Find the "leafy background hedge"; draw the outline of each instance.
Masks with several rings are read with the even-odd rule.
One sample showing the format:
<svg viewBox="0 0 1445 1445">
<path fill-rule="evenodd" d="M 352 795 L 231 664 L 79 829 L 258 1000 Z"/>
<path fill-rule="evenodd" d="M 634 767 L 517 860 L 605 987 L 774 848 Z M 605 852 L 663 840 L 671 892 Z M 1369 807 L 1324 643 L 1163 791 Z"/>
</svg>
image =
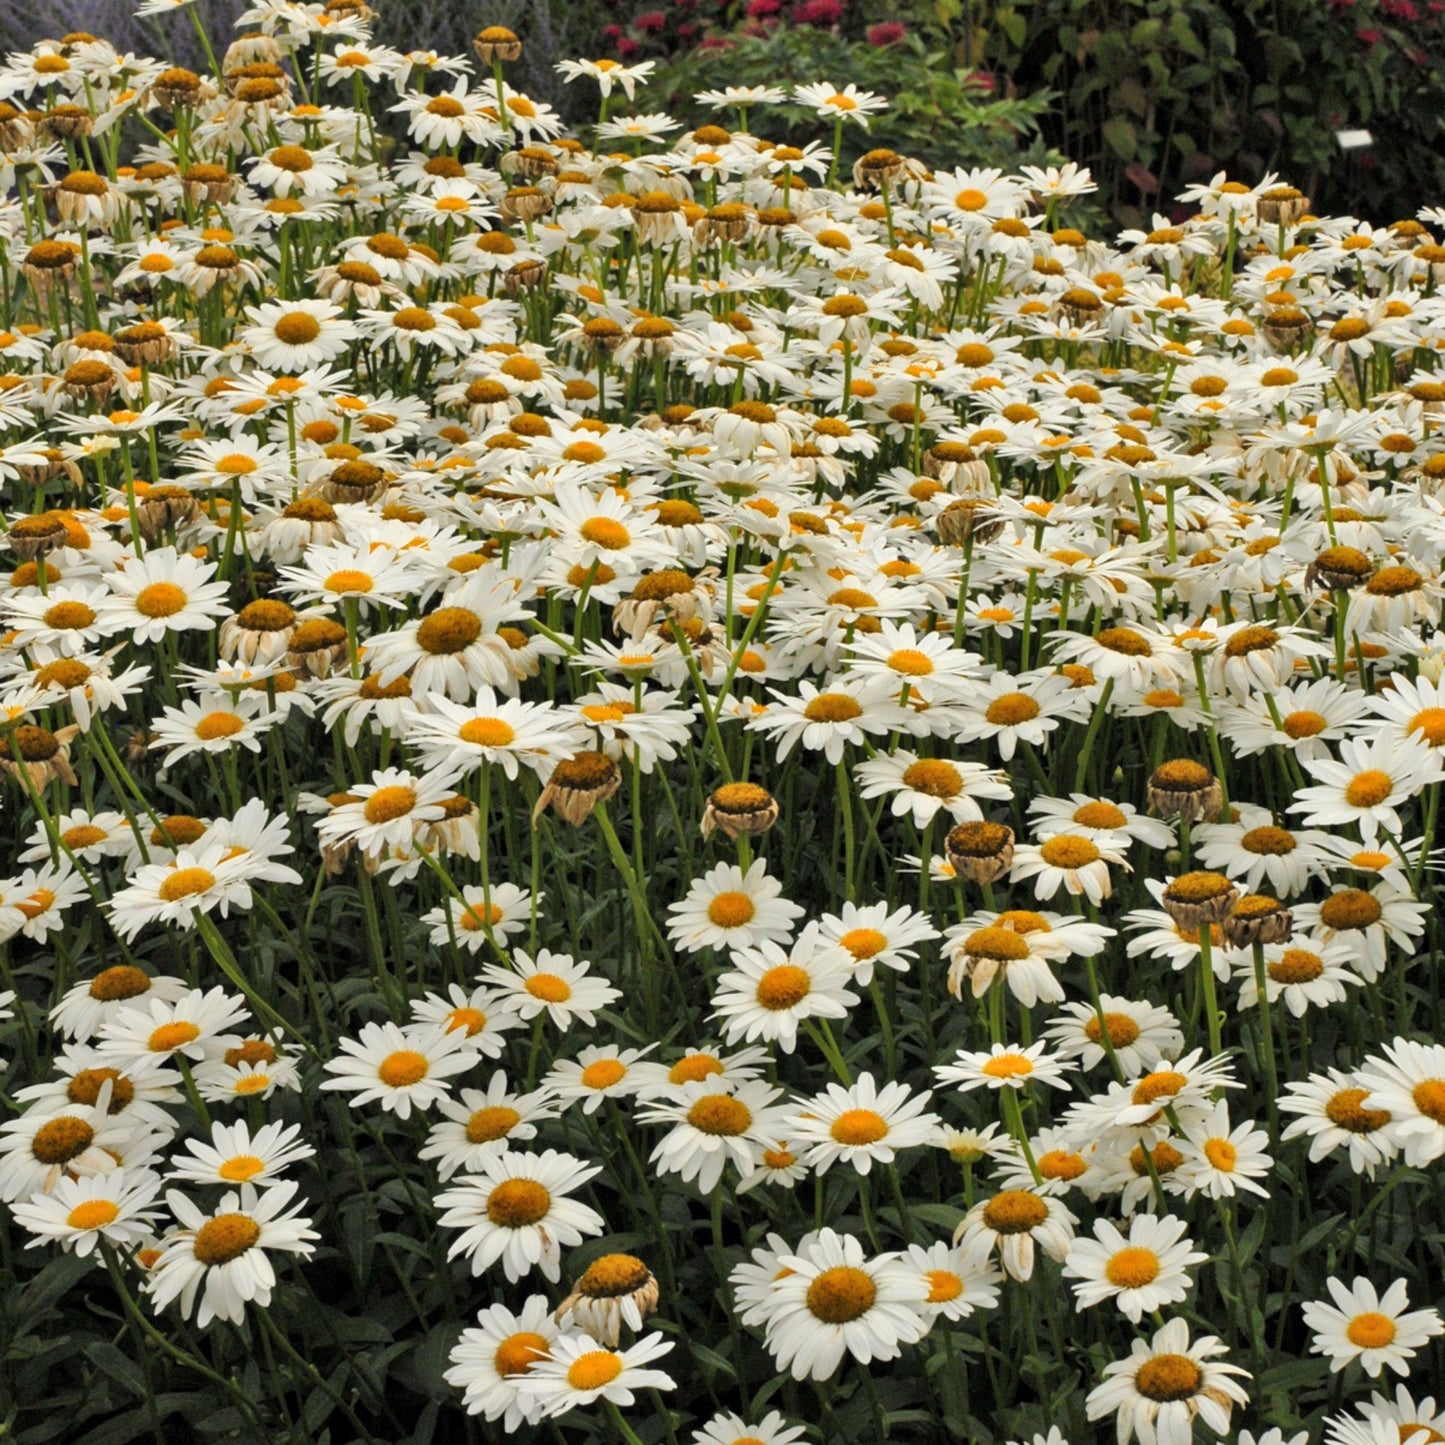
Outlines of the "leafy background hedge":
<svg viewBox="0 0 1445 1445">
<path fill-rule="evenodd" d="M 692 91 L 730 82 L 825 78 L 881 90 L 896 108 L 873 132 L 880 142 L 937 163 L 1011 164 L 1053 151 L 1092 168 L 1112 219 L 1126 226 L 1173 208 L 1180 188 L 1222 170 L 1251 183 L 1274 170 L 1308 191 L 1318 208 L 1388 223 L 1445 189 L 1445 139 L 1438 102 L 1445 59 L 1445 0 L 922 0 L 480 0 L 443 6 L 430 0 L 378 0 L 377 38 L 405 50 L 421 44 L 460 54 L 481 24 L 506 23 L 528 42 L 517 83 L 566 112 L 580 101 L 550 70 L 556 57 L 609 55 L 662 62 L 647 91 L 647 106 L 687 116 Z M 123 47 L 184 58 L 193 40 L 183 21 L 138 21 L 124 0 L 8 0 L 0 9 L 0 41 L 8 51 L 77 29 L 104 35 Z M 1334 135 L 1341 128 L 1369 128 L 1375 142 L 1366 152 L 1342 153 Z M 240 0 L 202 0 L 221 34 L 242 7 Z"/>
</svg>

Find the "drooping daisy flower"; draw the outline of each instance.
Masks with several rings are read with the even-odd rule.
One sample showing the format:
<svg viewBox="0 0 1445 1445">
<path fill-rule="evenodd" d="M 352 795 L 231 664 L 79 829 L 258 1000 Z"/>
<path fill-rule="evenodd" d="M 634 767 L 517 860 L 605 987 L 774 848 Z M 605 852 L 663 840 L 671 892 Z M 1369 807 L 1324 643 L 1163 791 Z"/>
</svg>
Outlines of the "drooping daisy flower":
<svg viewBox="0 0 1445 1445">
<path fill-rule="evenodd" d="M 1026 1281 L 1033 1276 L 1036 1248 L 1042 1248 L 1051 1259 L 1063 1260 L 1070 1249 L 1077 1217 L 1056 1198 L 1025 1189 L 1003 1191 L 971 1208 L 955 1232 L 955 1241 L 971 1256 L 991 1257 L 996 1249 L 1004 1271 L 1015 1280 Z"/>
</svg>

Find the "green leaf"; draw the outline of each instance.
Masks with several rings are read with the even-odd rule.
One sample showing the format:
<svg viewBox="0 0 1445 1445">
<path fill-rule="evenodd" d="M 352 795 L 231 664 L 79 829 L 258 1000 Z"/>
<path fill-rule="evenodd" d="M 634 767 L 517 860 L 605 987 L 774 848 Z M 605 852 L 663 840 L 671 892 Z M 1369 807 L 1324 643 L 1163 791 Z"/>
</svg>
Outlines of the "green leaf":
<svg viewBox="0 0 1445 1445">
<path fill-rule="evenodd" d="M 134 1395 L 142 1397 L 146 1394 L 147 1386 L 143 1371 L 134 1358 L 109 1341 L 95 1341 L 84 1347 L 84 1356 L 103 1373 Z"/>
<path fill-rule="evenodd" d="M 1131 161 L 1136 157 L 1138 149 L 1137 133 L 1134 126 L 1127 118 L 1120 116 L 1112 116 L 1102 127 L 1103 138 L 1111 151 L 1124 161 Z"/>
</svg>

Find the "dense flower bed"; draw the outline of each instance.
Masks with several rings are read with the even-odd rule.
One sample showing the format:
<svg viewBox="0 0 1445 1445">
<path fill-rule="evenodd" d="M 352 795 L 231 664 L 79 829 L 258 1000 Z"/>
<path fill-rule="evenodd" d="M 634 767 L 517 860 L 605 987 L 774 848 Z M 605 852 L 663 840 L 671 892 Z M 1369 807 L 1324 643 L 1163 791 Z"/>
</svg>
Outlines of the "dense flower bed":
<svg viewBox="0 0 1445 1445">
<path fill-rule="evenodd" d="M 0 768 L 6 774 L 0 1404 L 17 1440 L 572 1438 L 724 1444 L 955 1438 L 1183 1445 L 1194 1430 L 1260 1444 L 1421 1445 L 1444 1438 L 1440 1212 L 1445 1102 L 1435 858 L 1445 721 L 1442 210 L 1385 229 L 1316 215 L 1291 187 L 1211 181 L 1184 196 L 1190 219 L 1100 241 L 1067 225 L 1091 178 L 1079 168 L 933 171 L 885 149 L 842 164 L 845 136 L 889 103 L 848 83 L 713 90 L 717 123 L 687 133 L 644 101 L 647 64 L 561 62 L 602 104 L 583 140 L 505 82 L 516 37 L 484 29 L 472 60 L 374 45 L 363 3 L 264 0 L 203 76 L 71 35 L 0 69 L 0 459 L 12 569 L 0 592 Z M 767 121 L 785 99 L 826 120 L 833 142 L 793 147 Z"/>
</svg>

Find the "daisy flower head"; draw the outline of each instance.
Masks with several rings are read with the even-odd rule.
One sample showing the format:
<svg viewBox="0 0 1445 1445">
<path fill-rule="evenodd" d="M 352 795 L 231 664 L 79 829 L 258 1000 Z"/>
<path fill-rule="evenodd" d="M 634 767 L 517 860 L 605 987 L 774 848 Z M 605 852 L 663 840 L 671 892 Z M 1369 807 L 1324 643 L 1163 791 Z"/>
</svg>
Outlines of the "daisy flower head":
<svg viewBox="0 0 1445 1445">
<path fill-rule="evenodd" d="M 691 953 L 708 947 L 733 949 L 751 947 L 764 942 L 787 944 L 805 910 L 782 896 L 782 883 L 768 876 L 765 860 L 755 859 L 745 872 L 734 864 L 719 863 L 694 880 L 686 898 L 669 906 L 668 937 L 675 946 Z"/>
<path fill-rule="evenodd" d="M 172 1004 L 188 992 L 188 986 L 183 979 L 165 975 L 151 975 L 133 964 L 119 964 L 103 969 L 91 978 L 82 980 L 69 988 L 50 1014 L 50 1025 L 67 1038 L 83 1043 L 95 1036 L 102 1026 L 128 1006 L 143 1007 L 150 999 Z"/>
<path fill-rule="evenodd" d="M 338 1040 L 343 1056 L 326 1061 L 323 1069 L 332 1076 L 322 1081 L 321 1089 L 349 1092 L 353 1108 L 376 1102 L 403 1120 L 409 1118 L 413 1107 L 427 1111 L 450 1094 L 449 1078 L 476 1066 L 477 1052 L 465 1047 L 465 1032 L 431 1027 L 401 1027 L 389 1022 L 364 1024 L 358 1037 Z"/>
<path fill-rule="evenodd" d="M 562 1335 L 554 1342 L 551 1352 L 533 1366 L 519 1382 L 519 1390 L 539 1402 L 544 1418 L 556 1417 L 604 1399 L 614 1406 L 632 1406 L 639 1390 L 675 1389 L 675 1380 L 664 1371 L 648 1367 L 673 1349 L 675 1345 L 656 1332 L 644 1336 L 625 1349 L 606 1348 L 587 1335 Z"/>
<path fill-rule="evenodd" d="M 454 794 L 455 774 L 432 771 L 421 774 L 398 768 L 386 768 L 374 773 L 370 782 L 352 785 L 345 800 L 316 822 L 317 834 L 325 845 L 353 844 L 368 858 L 379 859 L 391 850 L 409 851 L 417 828 L 440 821 L 446 814 L 446 804 Z"/>
<path fill-rule="evenodd" d="M 1045 1037 L 1054 1044 L 1059 1059 L 1078 1059 L 1084 1069 L 1093 1069 L 1106 1060 L 1110 1048 L 1126 1076 L 1134 1077 L 1155 1067 L 1163 1057 L 1176 1055 L 1183 1049 L 1184 1037 L 1172 1012 L 1161 1006 L 1101 993 L 1099 1010 L 1089 1003 L 1064 1003 L 1056 1016 L 1045 1028 Z"/>
<path fill-rule="evenodd" d="M 89 1255 L 102 1239 L 118 1249 L 129 1249 L 149 1239 L 161 1212 L 150 1207 L 160 1189 L 159 1177 L 145 1169 L 130 1172 L 118 1167 L 108 1172 L 79 1177 L 63 1176 L 49 1194 L 38 1194 L 24 1202 L 13 1202 L 10 1207 L 16 1221 L 34 1236 L 28 1246 L 39 1247 L 55 1242 L 83 1257 Z"/>
<path fill-rule="evenodd" d="M 521 764 L 545 779 L 559 760 L 571 757 L 582 747 L 577 728 L 565 724 L 551 704 L 530 703 L 508 698 L 499 699 L 491 687 L 479 687 L 473 700 L 464 705 L 432 692 L 413 707 L 404 729 L 408 746 L 421 753 L 424 766 L 448 772 L 469 772 L 483 764 L 497 764 L 509 779 L 516 779 Z"/>
<path fill-rule="evenodd" d="M 1132 804 L 1119 803 L 1074 792 L 1067 798 L 1039 798 L 1030 802 L 1028 811 L 1033 820 L 1033 834 L 1042 839 L 1061 833 L 1087 838 L 1103 846 L 1120 848 L 1122 839 L 1141 842 L 1152 848 L 1168 848 L 1174 844 L 1174 831 L 1168 824 L 1141 814 Z"/>
<path fill-rule="evenodd" d="M 895 818 L 910 815 L 920 831 L 941 812 L 954 822 L 977 821 L 985 817 L 980 802 L 1008 802 L 1013 793 L 1003 773 L 980 763 L 920 756 L 900 746 L 896 751 L 857 761 L 853 771 L 860 784 L 859 795 L 865 799 L 891 795 L 890 812 Z"/>
<path fill-rule="evenodd" d="M 475 988 L 469 991 L 456 984 L 450 984 L 445 995 L 430 993 L 411 1002 L 413 1023 L 421 1027 L 431 1027 L 460 1035 L 464 1047 L 485 1058 L 496 1058 L 503 1052 L 506 1041 L 503 1036 L 506 1031 L 521 1028 L 521 1021 L 513 1010 L 487 988 Z"/>
<path fill-rule="evenodd" d="M 476 1324 L 465 1329 L 449 1354 L 445 1380 L 463 1392 L 463 1404 L 469 1414 L 481 1414 L 488 1422 L 502 1421 L 502 1429 L 510 1435 L 524 1425 L 534 1425 L 544 1416 L 541 1398 L 522 1392 L 520 1382 L 540 1360 L 547 1358 L 560 1333 L 552 1317 L 551 1304 L 545 1295 L 529 1295 L 518 1314 L 503 1304 L 494 1304 L 479 1311 Z"/>
<path fill-rule="evenodd" d="M 892 690 L 886 682 L 845 674 L 832 680 L 823 691 L 806 679 L 799 681 L 797 694 L 771 689 L 773 700 L 765 712 L 746 723 L 749 730 L 769 734 L 777 744 L 776 760 L 781 763 L 796 746 L 822 754 L 831 765 L 841 762 L 847 745 L 862 746 L 868 739 L 904 729 L 910 715 L 892 700 Z"/>
<path fill-rule="evenodd" d="M 1105 1366 L 1105 1380 L 1087 1396 L 1086 1413 L 1091 1422 L 1116 1414 L 1119 1443 L 1125 1445 L 1137 1435 L 1142 1445 L 1184 1445 L 1190 1438 L 1196 1416 L 1218 1435 L 1228 1434 L 1233 1406 L 1248 1404 L 1248 1395 L 1238 1380 L 1250 1378 L 1247 1371 L 1218 1359 L 1227 1351 L 1224 1343 L 1214 1336 L 1203 1336 L 1191 1343 L 1187 1322 L 1174 1318 L 1156 1331 L 1150 1341 L 1134 1340 L 1129 1357 Z"/>
<path fill-rule="evenodd" d="M 546 894 L 534 895 L 514 884 L 493 882 L 487 890 L 475 885 L 463 885 L 461 902 L 450 895 L 438 906 L 421 915 L 420 922 L 430 927 L 429 941 L 437 948 L 452 942 L 472 955 L 482 951 L 493 938 L 500 945 L 527 926 L 535 905 L 539 910 Z"/>
<path fill-rule="evenodd" d="M 575 1021 L 589 1027 L 595 1026 L 597 1012 L 622 998 L 622 993 L 604 979 L 592 975 L 590 962 L 573 960 L 572 956 L 540 949 L 534 958 L 518 948 L 512 953 L 512 968 L 490 965 L 483 971 L 482 981 L 497 989 L 525 1023 L 544 1013 L 559 1030 L 567 1030 Z"/>
<path fill-rule="evenodd" d="M 548 1150 L 537 1155 L 511 1151 L 485 1159 L 477 1171 L 435 1197 L 441 1227 L 462 1230 L 449 1248 L 448 1259 L 469 1255 L 472 1275 L 479 1275 L 500 1261 L 507 1280 L 514 1284 L 538 1267 L 551 1284 L 560 1281 L 560 1248 L 578 1245 L 586 1236 L 602 1234 L 606 1222 L 594 1209 L 568 1197 L 601 1172 L 601 1165 L 589 1165 L 569 1154 Z"/>
<path fill-rule="evenodd" d="M 1386 1445 L 1398 1445 L 1415 1437 L 1423 1431 L 1423 1438 L 1417 1440 L 1417 1445 L 1434 1445 L 1435 1434 L 1445 1435 L 1445 1414 L 1431 1395 L 1417 1400 L 1404 1383 L 1397 1383 L 1393 1397 L 1373 1390 L 1369 1404 L 1361 1407 L 1357 1417 L 1342 1416 L 1327 1420 L 1325 1438 L 1329 1445 L 1376 1445 L 1377 1440 Z"/>
<path fill-rule="evenodd" d="M 1065 1278 L 1077 1281 L 1073 1286 L 1079 1309 L 1088 1308 L 1110 1299 L 1132 1324 L 1138 1325 L 1143 1315 L 1184 1301 L 1190 1288 L 1189 1268 L 1207 1261 L 1211 1256 L 1193 1249 L 1193 1241 L 1185 1237 L 1186 1222 L 1176 1217 L 1141 1214 L 1131 1219 L 1127 1236 L 1107 1220 L 1099 1219 L 1093 1224 L 1093 1239 L 1077 1238 L 1069 1250 L 1062 1272 Z"/>
<path fill-rule="evenodd" d="M 1381 1296 L 1369 1280 L 1357 1276 L 1349 1286 L 1334 1276 L 1326 1281 L 1333 1303 L 1310 1301 L 1303 1306 L 1303 1320 L 1312 1333 L 1311 1353 L 1329 1356 L 1332 1374 L 1357 1361 L 1366 1374 L 1376 1377 L 1387 1367 L 1402 1376 L 1410 1374 L 1410 1363 L 1421 1346 L 1445 1330 L 1439 1311 L 1433 1307 L 1407 1312 L 1408 1296 L 1406 1280 L 1396 1279 Z"/>
<path fill-rule="evenodd" d="M 588 1265 L 553 1314 L 558 1323 L 572 1322 L 605 1347 L 616 1348 L 623 1323 L 636 1332 L 641 1330 L 645 1318 L 655 1312 L 660 1294 L 658 1282 L 644 1261 L 630 1253 L 610 1253 L 599 1256 Z"/>
<path fill-rule="evenodd" d="M 197 559 L 188 553 L 178 553 L 173 546 L 150 549 L 143 557 L 128 559 L 123 568 L 106 576 L 111 595 L 98 603 L 97 615 L 108 633 L 128 631 L 135 645 L 155 642 L 172 631 L 215 629 L 217 615 L 225 612 L 227 584 L 211 580 L 216 574 L 216 564 Z"/>
<path fill-rule="evenodd" d="M 979 1088 L 1021 1090 L 1032 1082 L 1065 1089 L 1069 1087 L 1066 1076 L 1074 1067 L 1058 1057 L 1046 1054 L 1047 1044 L 1040 1042 L 1027 1047 L 995 1043 L 988 1052 L 959 1050 L 953 1063 L 935 1066 L 934 1073 L 940 1083 L 956 1085 L 963 1094 Z"/>
<path fill-rule="evenodd" d="M 937 939 L 940 935 L 926 915 L 906 906 L 890 912 L 886 902 L 862 907 L 845 902 L 840 915 L 826 914 L 819 920 L 823 936 L 844 948 L 856 961 L 855 981 L 866 988 L 872 982 L 875 967 L 886 967 L 905 974 L 917 957 L 917 945 Z"/>
<path fill-rule="evenodd" d="M 1356 1076 L 1331 1067 L 1324 1072 L 1286 1084 L 1278 1105 L 1282 1113 L 1298 1116 L 1282 1131 L 1281 1140 L 1308 1137 L 1310 1162 L 1318 1162 L 1337 1150 L 1346 1149 L 1351 1170 L 1373 1179 L 1380 1165 L 1389 1163 L 1399 1154 L 1399 1146 L 1391 1128 L 1393 1117 L 1389 1110 L 1366 1107 L 1370 1092 Z"/>
<path fill-rule="evenodd" d="M 789 1111 L 777 1104 L 782 1092 L 759 1079 L 736 1081 L 714 1073 L 702 1079 L 690 1080 L 660 1096 L 637 1112 L 638 1121 L 673 1125 L 649 1157 L 662 1173 L 676 1173 L 685 1184 L 695 1179 L 702 1194 L 709 1195 L 718 1187 L 726 1164 L 731 1161 L 744 1178 L 752 1172 L 764 1152 L 781 1147 Z"/>
<path fill-rule="evenodd" d="M 788 949 L 768 941 L 733 951 L 733 968 L 721 975 L 714 995 L 712 1016 L 726 1020 L 724 1030 L 728 1043 L 761 1041 L 776 1042 L 785 1054 L 795 1051 L 799 1024 L 811 1018 L 843 1019 L 858 998 L 848 987 L 855 970 L 854 958 L 841 946 L 825 940 L 817 923 L 809 923 Z"/>
<path fill-rule="evenodd" d="M 1306 824 L 1328 828 L 1353 823 L 1367 841 L 1382 829 L 1398 838 L 1403 828 L 1397 807 L 1439 779 L 1442 769 L 1442 756 L 1415 735 L 1400 741 L 1384 734 L 1372 740 L 1346 739 L 1340 743 L 1341 761 L 1326 758 L 1304 759 L 1303 766 L 1317 781 L 1315 785 L 1299 789 L 1289 811 L 1301 814 Z"/>
<path fill-rule="evenodd" d="M 1015 848 L 1010 875 L 1011 881 L 1034 880 L 1035 895 L 1042 900 L 1052 899 L 1061 886 L 1072 896 L 1086 896 L 1096 907 L 1112 894 L 1111 866 L 1130 871 L 1121 847 L 1128 845 L 1117 835 L 1107 835 L 1097 840 L 1072 832 L 1056 832 L 1034 844 L 1018 844 Z"/>
<path fill-rule="evenodd" d="M 1445 1045 L 1425 1044 L 1397 1038 L 1378 1055 L 1368 1056 L 1356 1072 L 1359 1083 L 1370 1091 L 1363 1103 L 1365 1109 L 1384 1111 L 1391 1117 L 1387 1132 L 1400 1147 L 1408 1165 L 1424 1168 L 1445 1155 Z"/>
<path fill-rule="evenodd" d="M 786 1272 L 772 1283 L 757 1312 L 765 1326 L 766 1343 L 779 1370 L 787 1370 L 794 1379 L 826 1380 L 835 1375 L 847 1354 L 864 1366 L 897 1358 L 903 1346 L 920 1340 L 932 1322 L 926 1305 L 929 1289 L 922 1272 L 893 1253 L 868 1258 L 859 1239 L 824 1228 L 778 1264 Z"/>
<path fill-rule="evenodd" d="M 485 1161 L 536 1137 L 538 1123 L 560 1115 L 547 1092 L 541 1089 L 525 1095 L 510 1091 L 504 1070 L 494 1071 L 486 1090 L 461 1089 L 456 1099 L 442 1098 L 436 1106 L 442 1119 L 432 1127 L 418 1157 L 423 1160 L 436 1160 L 439 1178 L 444 1183 L 458 1172 L 476 1172 Z"/>
<path fill-rule="evenodd" d="M 1227 1102 L 1220 1099 L 1178 1145 L 1184 1160 L 1175 1173 L 1187 1196 L 1199 1192 L 1213 1199 L 1233 1198 L 1240 1189 L 1267 1199 L 1270 1193 L 1257 1180 L 1269 1177 L 1274 1161 L 1268 1150 L 1269 1135 L 1246 1121 L 1231 1128 Z"/>
<path fill-rule="evenodd" d="M 1039 1247 L 1051 1258 L 1062 1262 L 1071 1247 L 1077 1218 L 1059 1199 L 1028 1189 L 1003 1190 L 969 1210 L 955 1232 L 954 1243 L 962 1247 L 970 1257 L 991 1258 L 996 1251 L 1003 1270 L 1013 1279 L 1027 1282 L 1032 1276 Z"/>
<path fill-rule="evenodd" d="M 200 1296 L 197 1324 L 203 1328 L 215 1318 L 241 1324 L 248 1302 L 266 1308 L 277 1280 L 269 1251 L 309 1256 L 319 1236 L 301 1214 L 300 1202 L 288 1210 L 299 1186 L 288 1181 L 260 1191 L 249 1185 L 224 1195 L 212 1213 L 203 1212 L 181 1191 L 167 1191 L 166 1202 L 181 1228 L 165 1238 L 159 1257 L 143 1286 L 158 1312 L 179 1300 L 182 1318 L 189 1318 Z"/>
<path fill-rule="evenodd" d="M 542 1088 L 560 1102 L 564 1109 L 580 1099 L 585 1114 L 594 1114 L 606 1098 L 616 1100 L 636 1096 L 657 1073 L 656 1066 L 640 1065 L 640 1061 L 657 1045 L 653 1044 L 639 1049 L 625 1049 L 615 1045 L 596 1045 L 583 1048 L 575 1059 L 557 1060 L 542 1081 Z"/>
<path fill-rule="evenodd" d="M 841 124 L 848 122 L 867 129 L 871 115 L 888 109 L 889 103 L 886 98 L 873 92 L 860 90 L 852 82 L 839 89 L 827 82 L 793 85 L 792 98 L 795 103 L 811 108 L 817 117 Z"/>
<path fill-rule="evenodd" d="M 821 1094 L 801 1101 L 788 1129 L 789 1140 L 804 1147 L 803 1162 L 821 1175 L 838 1162 L 849 1164 L 860 1174 L 868 1175 L 874 1163 L 892 1164 L 898 1150 L 932 1143 L 941 1120 L 927 1109 L 931 1093 L 914 1094 L 903 1084 L 889 1081 L 880 1088 L 870 1073 L 864 1072 L 848 1087 L 830 1083 Z"/>
<path fill-rule="evenodd" d="M 298 300 L 270 302 L 245 308 L 245 316 L 250 324 L 239 328 L 239 338 L 259 366 L 294 374 L 325 363 L 345 353 L 358 333 L 355 324 L 346 318 L 341 307 L 325 300 Z"/>
<path fill-rule="evenodd" d="M 926 1312 L 932 1320 L 942 1319 L 953 1322 L 967 1318 L 977 1310 L 992 1308 L 998 1303 L 1002 1273 L 988 1261 L 969 1256 L 965 1250 L 941 1240 L 927 1246 L 911 1244 L 904 1255 L 907 1261 L 922 1272 L 929 1291 L 924 1302 Z"/>
<path fill-rule="evenodd" d="M 249 1017 L 244 999 L 218 986 L 208 991 L 193 988 L 171 1002 L 148 994 L 142 1006 L 124 1008 L 98 1029 L 98 1052 L 122 1071 L 130 1061 L 148 1058 L 168 1059 L 177 1054 L 196 1064 L 219 1052 L 221 1035 Z"/>
<path fill-rule="evenodd" d="M 1068 677 L 1054 673 L 1011 674 L 1000 672 L 976 684 L 962 704 L 963 718 L 955 739 L 965 743 L 991 738 L 1004 762 L 1011 761 L 1020 743 L 1043 749 L 1063 721 L 1079 717 L 1083 701 Z"/>
<path fill-rule="evenodd" d="M 755 1423 L 749 1423 L 733 1412 L 723 1411 L 713 1416 L 697 1429 L 690 1438 L 688 1445 L 800 1445 L 807 1433 L 804 1426 L 788 1426 L 785 1417 L 774 1409 Z"/>
<path fill-rule="evenodd" d="M 1330 942 L 1314 942 L 1309 940 L 1264 946 L 1266 992 L 1269 1003 L 1282 1002 L 1294 1018 L 1302 1018 L 1310 1007 L 1325 1007 L 1344 1002 L 1352 989 L 1365 981 L 1351 968 L 1354 958 L 1349 946 L 1336 939 Z M 1240 987 L 1239 1004 L 1241 1009 L 1256 1007 L 1259 999 L 1259 981 L 1254 959 L 1239 962 L 1237 974 Z"/>
<path fill-rule="evenodd" d="M 225 1124 L 213 1123 L 209 1144 L 193 1138 L 183 1141 L 187 1154 L 178 1156 L 169 1177 L 195 1184 L 252 1184 L 262 1188 L 272 1186 L 290 1165 L 315 1156 L 316 1150 L 301 1140 L 301 1126 L 275 1122 L 262 1126 L 253 1134 L 245 1123 Z"/>
</svg>

